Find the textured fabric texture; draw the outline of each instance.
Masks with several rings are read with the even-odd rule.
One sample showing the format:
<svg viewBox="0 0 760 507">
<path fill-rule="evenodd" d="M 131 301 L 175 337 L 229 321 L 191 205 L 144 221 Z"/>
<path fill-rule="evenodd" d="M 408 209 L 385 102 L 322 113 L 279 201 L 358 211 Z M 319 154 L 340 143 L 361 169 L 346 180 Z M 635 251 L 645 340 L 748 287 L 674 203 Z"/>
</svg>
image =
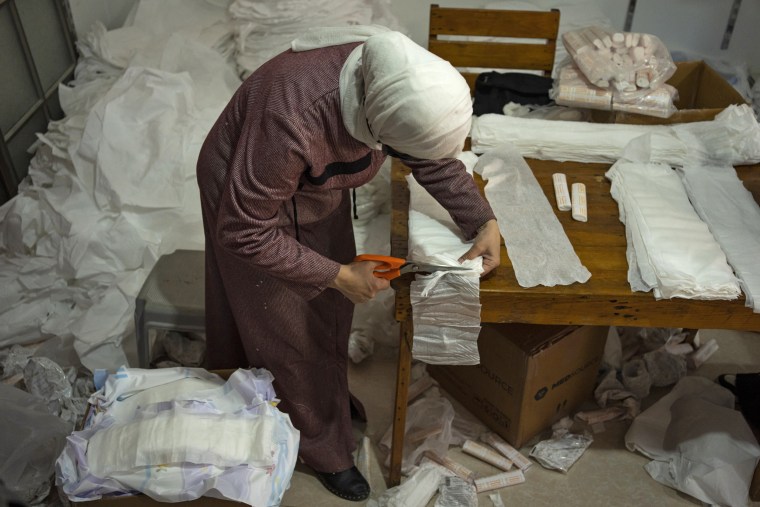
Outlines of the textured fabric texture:
<svg viewBox="0 0 760 507">
<path fill-rule="evenodd" d="M 336 277 L 341 263 L 349 263 L 355 255 L 348 191 L 367 182 L 376 174 L 385 158 L 381 151 L 373 150 L 351 136 L 343 124 L 340 108 L 339 74 L 355 43 L 296 53 L 287 50 L 262 66 L 242 84 L 211 130 L 200 152 L 197 169 L 206 238 L 206 280 L 207 368 L 225 368 L 250 365 L 267 368 L 275 377 L 274 387 L 283 401 L 279 406 L 301 432 L 300 456 L 314 469 L 325 472 L 344 470 L 352 465 L 353 438 L 351 429 L 347 375 L 347 349 L 353 306 L 339 291 L 324 288 Z M 412 174 L 447 208 L 467 239 L 474 237 L 478 227 L 494 216 L 459 160 L 415 161 Z"/>
</svg>

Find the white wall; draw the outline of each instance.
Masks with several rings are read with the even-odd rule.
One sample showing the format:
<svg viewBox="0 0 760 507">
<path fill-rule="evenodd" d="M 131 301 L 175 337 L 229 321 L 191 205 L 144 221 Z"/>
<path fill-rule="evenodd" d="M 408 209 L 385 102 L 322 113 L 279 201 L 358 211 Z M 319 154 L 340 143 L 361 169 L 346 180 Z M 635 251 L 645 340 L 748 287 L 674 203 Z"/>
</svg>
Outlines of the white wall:
<svg viewBox="0 0 760 507">
<path fill-rule="evenodd" d="M 720 47 L 733 0 L 638 0 L 631 30 L 658 35 L 669 49 L 688 51 L 737 63 L 746 62 L 751 69 L 760 72 L 760 32 L 757 27 L 760 20 L 760 0 L 743 0 L 730 47 L 722 51 Z M 83 36 L 95 20 L 100 20 L 109 28 L 120 27 L 136 0 L 69 0 L 78 36 Z M 391 0 L 391 10 L 408 29 L 410 37 L 423 46 L 427 45 L 428 21 L 430 0 Z M 623 29 L 629 0 L 536 0 L 541 4 L 586 4 L 593 2 L 612 22 L 614 27 Z M 481 7 L 496 0 L 436 0 L 439 5 L 449 7 Z"/>
</svg>

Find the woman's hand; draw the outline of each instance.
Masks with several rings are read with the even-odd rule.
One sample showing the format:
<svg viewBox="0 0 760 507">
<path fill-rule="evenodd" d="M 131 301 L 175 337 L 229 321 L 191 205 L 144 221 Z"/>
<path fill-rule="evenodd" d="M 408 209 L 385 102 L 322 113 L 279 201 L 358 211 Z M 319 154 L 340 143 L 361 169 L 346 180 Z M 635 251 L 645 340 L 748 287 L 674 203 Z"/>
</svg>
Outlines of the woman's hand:
<svg viewBox="0 0 760 507">
<path fill-rule="evenodd" d="M 480 277 L 483 277 L 489 273 L 500 264 L 500 251 L 501 237 L 496 220 L 492 219 L 484 224 L 475 238 L 472 247 L 458 260 L 461 262 L 465 260 L 473 259 L 479 256 L 483 256 L 483 268 L 484 270 Z"/>
<path fill-rule="evenodd" d="M 390 287 L 390 282 L 385 279 L 376 277 L 373 272 L 374 268 L 382 263 L 370 261 L 353 262 L 348 265 L 342 265 L 337 276 L 329 286 L 338 290 L 355 304 L 366 302 L 374 298 L 377 293 Z"/>
</svg>

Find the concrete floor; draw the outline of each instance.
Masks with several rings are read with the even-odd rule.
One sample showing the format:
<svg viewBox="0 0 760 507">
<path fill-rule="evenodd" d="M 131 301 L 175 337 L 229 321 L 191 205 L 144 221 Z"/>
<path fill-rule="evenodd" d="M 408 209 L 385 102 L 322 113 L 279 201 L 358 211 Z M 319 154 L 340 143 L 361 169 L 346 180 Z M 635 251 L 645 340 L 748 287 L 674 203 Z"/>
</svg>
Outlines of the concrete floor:
<svg viewBox="0 0 760 507">
<path fill-rule="evenodd" d="M 578 462 L 565 474 L 545 469 L 536 463 L 526 473 L 526 483 L 498 491 L 505 505 L 538 506 L 562 505 L 566 507 L 621 506 L 679 506 L 698 505 L 702 503 L 652 480 L 643 467 L 649 460 L 643 456 L 626 450 L 622 442 L 630 422 L 606 423 L 606 430 L 594 435 L 594 442 Z M 354 427 L 358 440 L 365 433 L 375 446 L 392 422 L 396 366 L 395 352 L 385 348 L 363 362 L 350 367 L 350 381 L 352 390 L 364 403 L 368 417 L 368 424 Z M 727 331 L 701 330 L 703 339 L 715 338 L 720 346 L 718 350 L 698 371 L 691 373 L 713 379 L 722 373 L 754 372 L 760 370 L 760 334 Z M 342 500 L 328 492 L 308 470 L 299 466 L 294 475 L 290 489 L 286 492 L 282 505 L 288 507 L 334 507 L 363 505 Z M 462 453 L 461 449 L 452 447 L 448 455 L 474 471 L 487 475 L 498 473 L 498 469 Z M 369 479 L 373 487 L 373 498 L 382 490 L 385 471 L 378 466 L 373 469 Z M 658 388 L 643 402 L 645 408 L 668 392 L 668 388 Z M 479 505 L 488 507 L 493 505 L 488 496 L 490 492 L 478 495 Z M 527 456 L 530 448 L 526 447 L 520 451 Z M 435 503 L 434 497 L 427 506 L 432 507 Z M 760 507 L 760 501 L 749 505 Z"/>
</svg>

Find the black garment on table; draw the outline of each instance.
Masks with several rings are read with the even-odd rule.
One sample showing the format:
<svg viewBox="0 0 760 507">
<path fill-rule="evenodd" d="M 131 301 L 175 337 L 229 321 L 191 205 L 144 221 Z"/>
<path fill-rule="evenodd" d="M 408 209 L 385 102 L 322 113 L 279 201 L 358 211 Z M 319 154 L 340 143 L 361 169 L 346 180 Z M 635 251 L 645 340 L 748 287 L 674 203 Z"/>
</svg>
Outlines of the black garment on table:
<svg viewBox="0 0 760 507">
<path fill-rule="evenodd" d="M 729 374 L 719 375 L 718 380 L 720 384 L 730 390 L 735 396 L 740 409 L 748 423 L 756 429 L 760 429 L 760 372 L 754 373 L 741 373 L 735 374 L 735 378 L 732 384 L 728 378 Z"/>
<path fill-rule="evenodd" d="M 549 92 L 553 84 L 552 77 L 515 72 L 505 73 L 492 71 L 479 74 L 475 83 L 473 114 L 477 116 L 488 113 L 503 114 L 503 108 L 507 103 L 512 102 L 524 105 L 545 105 L 550 103 Z"/>
</svg>

